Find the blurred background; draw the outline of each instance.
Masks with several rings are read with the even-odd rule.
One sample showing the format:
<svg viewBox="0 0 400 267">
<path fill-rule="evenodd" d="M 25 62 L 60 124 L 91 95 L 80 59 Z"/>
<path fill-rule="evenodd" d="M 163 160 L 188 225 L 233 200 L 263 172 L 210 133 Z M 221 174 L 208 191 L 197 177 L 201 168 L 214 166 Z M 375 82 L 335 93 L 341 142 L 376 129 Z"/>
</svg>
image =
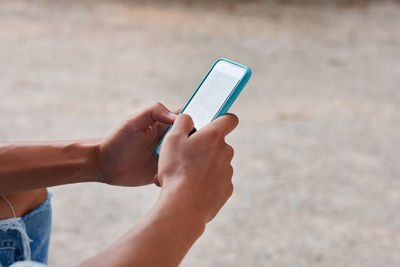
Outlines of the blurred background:
<svg viewBox="0 0 400 267">
<path fill-rule="evenodd" d="M 240 126 L 227 139 L 235 147 L 234 174 L 235 193 L 185 258 L 181 266 L 400 266 L 400 258 L 400 5 L 399 1 L 134 1 L 1 0 L 0 8 L 0 139 L 9 141 L 30 140 L 51 140 L 102 137 L 109 133 L 125 118 L 158 101 L 172 109 L 183 106 L 216 58 L 226 57 L 247 65 L 253 69 L 253 77 L 231 109 L 240 117 Z M 160 191 L 154 186 L 135 188 L 112 187 L 98 184 L 80 184 L 53 188 L 54 220 L 49 262 L 53 266 L 71 266 L 107 247 L 136 223 L 153 205 Z"/>
</svg>

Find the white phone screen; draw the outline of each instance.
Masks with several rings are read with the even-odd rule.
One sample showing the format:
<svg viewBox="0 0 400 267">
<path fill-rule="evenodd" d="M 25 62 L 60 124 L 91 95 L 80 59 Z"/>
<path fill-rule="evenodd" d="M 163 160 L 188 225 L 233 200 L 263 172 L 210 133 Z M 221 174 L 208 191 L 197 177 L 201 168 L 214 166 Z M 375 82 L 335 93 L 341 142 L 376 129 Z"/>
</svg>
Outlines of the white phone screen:
<svg viewBox="0 0 400 267">
<path fill-rule="evenodd" d="M 245 69 L 225 61 L 218 61 L 216 64 L 186 107 L 183 113 L 191 116 L 197 131 L 209 123 L 214 119 L 218 112 L 244 75 L 245 73 Z"/>
</svg>

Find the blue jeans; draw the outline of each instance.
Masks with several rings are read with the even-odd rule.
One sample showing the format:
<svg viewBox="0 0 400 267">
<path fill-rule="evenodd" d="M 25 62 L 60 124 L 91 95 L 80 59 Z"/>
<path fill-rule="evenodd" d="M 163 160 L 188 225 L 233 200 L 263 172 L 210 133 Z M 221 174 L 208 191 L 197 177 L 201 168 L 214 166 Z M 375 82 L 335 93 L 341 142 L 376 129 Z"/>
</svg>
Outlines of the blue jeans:
<svg viewBox="0 0 400 267">
<path fill-rule="evenodd" d="M 49 242 L 50 238 L 52 214 L 50 200 L 52 196 L 52 192 L 48 192 L 47 200 L 33 210 L 22 217 L 0 220 L 0 266 L 8 266 L 18 261 L 30 260 L 36 262 L 47 263 Z"/>
</svg>

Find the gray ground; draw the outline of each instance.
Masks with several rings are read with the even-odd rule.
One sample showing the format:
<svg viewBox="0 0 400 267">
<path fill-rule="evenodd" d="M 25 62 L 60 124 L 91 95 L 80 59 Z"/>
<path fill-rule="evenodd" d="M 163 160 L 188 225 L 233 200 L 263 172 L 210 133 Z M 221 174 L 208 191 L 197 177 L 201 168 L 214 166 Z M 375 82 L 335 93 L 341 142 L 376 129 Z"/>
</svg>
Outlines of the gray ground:
<svg viewBox="0 0 400 267">
<path fill-rule="evenodd" d="M 182 266 L 400 266 L 400 260 L 400 92 L 400 2 L 364 1 L 347 4 L 324 1 L 313 3 L 298 1 L 282 3 L 252 1 L 244 2 L 183 1 L 37 1 L 1 0 L 0 8 L 0 140 L 69 139 L 106 136 L 124 118 L 159 100 L 173 109 L 184 104 L 214 60 L 222 56 L 236 60 L 252 67 L 253 77 L 231 110 L 240 116 L 240 126 L 228 139 L 236 150 L 234 183 L 236 192 L 183 261 Z M 153 186 L 141 188 L 121 188 L 89 183 L 53 188 L 54 223 L 49 262 L 54 266 L 70 266 L 108 246 L 139 220 L 156 200 L 159 189 Z"/>
</svg>

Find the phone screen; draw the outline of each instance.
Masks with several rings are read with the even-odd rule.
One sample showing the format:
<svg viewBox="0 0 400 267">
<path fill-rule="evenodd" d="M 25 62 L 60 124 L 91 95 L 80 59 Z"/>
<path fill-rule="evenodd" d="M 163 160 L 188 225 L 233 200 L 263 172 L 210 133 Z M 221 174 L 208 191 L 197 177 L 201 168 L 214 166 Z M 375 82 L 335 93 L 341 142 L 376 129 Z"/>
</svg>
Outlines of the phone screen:
<svg viewBox="0 0 400 267">
<path fill-rule="evenodd" d="M 218 61 L 209 74 L 182 113 L 190 115 L 193 120 L 196 131 L 197 130 L 203 127 L 212 121 L 235 88 L 240 80 L 242 79 L 245 73 L 245 69 L 225 61 Z"/>
</svg>

